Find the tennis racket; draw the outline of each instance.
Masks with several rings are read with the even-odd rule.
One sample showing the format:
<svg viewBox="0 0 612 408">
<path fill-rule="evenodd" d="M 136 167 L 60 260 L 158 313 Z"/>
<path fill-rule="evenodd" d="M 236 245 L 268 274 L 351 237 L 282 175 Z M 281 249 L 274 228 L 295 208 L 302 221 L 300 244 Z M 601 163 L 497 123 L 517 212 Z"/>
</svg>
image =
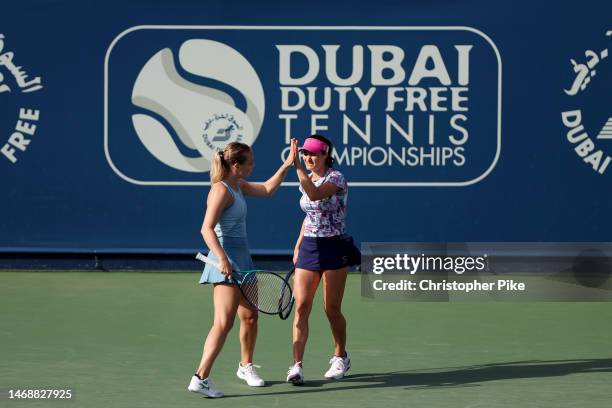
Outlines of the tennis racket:
<svg viewBox="0 0 612 408">
<path fill-rule="evenodd" d="M 242 282 L 237 282 L 234 278 L 230 278 L 238 287 L 249 304 L 261 312 L 267 314 L 273 315 L 277 314 L 281 316 L 289 310 L 292 305 L 293 299 L 292 288 L 286 279 L 275 273 L 261 270 L 251 270 L 249 271 L 240 271 L 243 276 Z M 215 261 L 200 253 L 198 253 L 195 258 L 220 270 L 220 265 Z"/>
<path fill-rule="evenodd" d="M 289 292 L 290 294 L 289 300 L 283 299 L 282 304 L 288 305 L 282 309 L 279 313 L 279 317 L 283 320 L 287 319 L 291 313 L 294 303 L 293 289 Z M 284 279 L 285 283 L 289 288 L 293 288 L 293 277 L 295 269 L 294 265 Z M 287 295 L 287 293 L 284 294 Z"/>
</svg>

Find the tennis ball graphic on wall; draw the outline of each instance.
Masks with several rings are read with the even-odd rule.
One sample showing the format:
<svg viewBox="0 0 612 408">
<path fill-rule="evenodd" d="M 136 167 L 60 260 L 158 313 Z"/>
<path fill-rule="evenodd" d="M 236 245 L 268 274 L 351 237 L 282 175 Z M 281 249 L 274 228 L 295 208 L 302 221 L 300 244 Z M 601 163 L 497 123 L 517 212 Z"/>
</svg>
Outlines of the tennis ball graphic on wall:
<svg viewBox="0 0 612 408">
<path fill-rule="evenodd" d="M 214 152 L 231 142 L 238 141 L 252 146 L 262 126 L 265 104 L 262 85 L 252 65 L 235 49 L 216 41 L 200 39 L 193 39 L 182 43 L 178 55 L 178 63 L 188 73 L 225 84 L 241 92 L 246 102 L 246 112 L 238 109 L 232 97 L 221 90 L 193 83 L 180 76 L 176 69 L 173 53 L 167 48 L 158 52 L 149 59 L 138 74 L 132 93 L 132 103 L 165 119 L 183 145 L 199 153 L 200 157 L 188 157 L 181 152 L 166 126 L 153 116 L 142 113 L 132 115 L 132 121 L 138 137 L 146 149 L 158 160 L 175 169 L 190 172 L 209 172 Z"/>
</svg>

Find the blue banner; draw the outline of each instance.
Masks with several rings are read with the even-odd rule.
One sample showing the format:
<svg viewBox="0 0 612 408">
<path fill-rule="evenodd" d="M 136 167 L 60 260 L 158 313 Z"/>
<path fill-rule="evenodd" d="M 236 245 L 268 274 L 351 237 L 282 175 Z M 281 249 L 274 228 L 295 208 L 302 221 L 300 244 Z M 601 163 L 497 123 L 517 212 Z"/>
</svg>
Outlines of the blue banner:
<svg viewBox="0 0 612 408">
<path fill-rule="evenodd" d="M 25 1 L 4 6 L 5 21 L 0 29 L 0 130 L 0 170 L 4 195 L 0 225 L 0 252 L 129 252 L 187 253 L 204 246 L 199 232 L 204 212 L 212 153 L 233 140 L 252 145 L 257 165 L 249 181 L 266 181 L 286 157 L 291 136 L 302 140 L 311 133 L 324 134 L 334 142 L 336 166 L 349 181 L 348 230 L 358 241 L 612 241 L 608 231 L 612 144 L 611 83 L 612 5 L 589 1 L 577 10 L 572 2 L 538 3 L 521 1 L 490 7 L 489 2 L 396 2 L 356 5 L 315 2 L 306 7 L 242 2 L 172 2 L 104 3 Z M 292 171 L 272 199 L 249 199 L 248 232 L 253 253 L 291 253 L 302 220 L 296 176 Z"/>
</svg>

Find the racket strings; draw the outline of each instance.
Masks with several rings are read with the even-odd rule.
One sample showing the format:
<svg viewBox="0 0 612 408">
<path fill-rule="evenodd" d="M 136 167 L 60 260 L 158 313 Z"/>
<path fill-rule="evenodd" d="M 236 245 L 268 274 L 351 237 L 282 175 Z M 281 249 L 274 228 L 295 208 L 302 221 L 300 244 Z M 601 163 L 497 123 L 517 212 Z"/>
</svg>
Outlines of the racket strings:
<svg viewBox="0 0 612 408">
<path fill-rule="evenodd" d="M 261 311 L 265 313 L 275 314 L 281 312 L 288 307 L 291 297 L 291 290 L 284 280 L 279 276 L 272 273 L 261 272 L 257 273 L 250 273 L 245 276 L 241 284 L 241 289 L 246 299 Z"/>
</svg>

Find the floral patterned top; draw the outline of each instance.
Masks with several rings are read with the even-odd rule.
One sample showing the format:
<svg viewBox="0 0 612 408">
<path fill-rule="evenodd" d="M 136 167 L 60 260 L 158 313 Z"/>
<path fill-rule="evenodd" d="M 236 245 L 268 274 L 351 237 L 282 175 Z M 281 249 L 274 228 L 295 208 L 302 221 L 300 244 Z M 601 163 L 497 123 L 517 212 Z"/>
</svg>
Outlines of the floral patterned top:
<svg viewBox="0 0 612 408">
<path fill-rule="evenodd" d="M 321 178 L 312 182 L 318 187 L 325 183 L 330 183 L 340 188 L 334 195 L 317 201 L 311 201 L 301 186 L 298 189 L 303 193 L 300 202 L 300 207 L 306 214 L 306 219 L 304 227 L 304 236 L 313 237 L 328 237 L 341 235 L 345 233 L 345 216 L 348 191 L 348 187 L 345 179 L 341 172 L 329 168 L 325 175 Z"/>
</svg>

